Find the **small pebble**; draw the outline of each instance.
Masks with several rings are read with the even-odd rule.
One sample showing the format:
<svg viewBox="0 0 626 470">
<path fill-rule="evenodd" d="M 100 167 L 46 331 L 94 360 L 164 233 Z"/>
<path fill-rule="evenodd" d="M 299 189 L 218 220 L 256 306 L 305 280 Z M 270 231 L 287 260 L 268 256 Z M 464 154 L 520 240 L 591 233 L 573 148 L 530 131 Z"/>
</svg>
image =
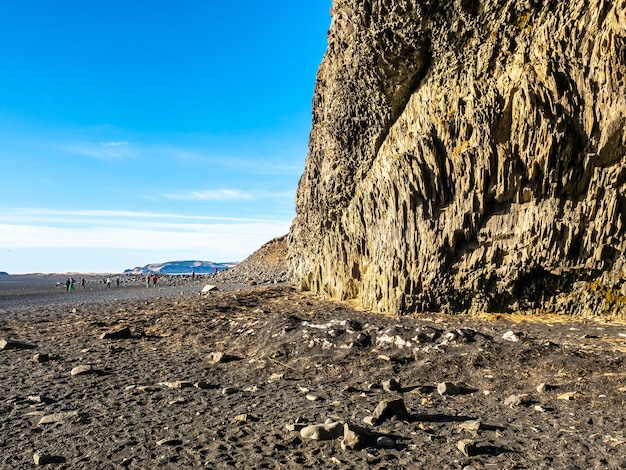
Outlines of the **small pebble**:
<svg viewBox="0 0 626 470">
<path fill-rule="evenodd" d="M 395 447 L 396 443 L 393 439 L 386 436 L 381 436 L 376 439 L 376 446 L 382 448 L 391 448 Z"/>
</svg>

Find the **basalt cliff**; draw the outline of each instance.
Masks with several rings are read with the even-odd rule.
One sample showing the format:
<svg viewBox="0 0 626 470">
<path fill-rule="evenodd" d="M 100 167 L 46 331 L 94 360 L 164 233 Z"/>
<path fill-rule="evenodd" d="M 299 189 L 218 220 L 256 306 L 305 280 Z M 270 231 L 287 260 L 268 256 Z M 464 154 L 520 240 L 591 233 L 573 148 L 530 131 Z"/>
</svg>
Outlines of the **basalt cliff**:
<svg viewBox="0 0 626 470">
<path fill-rule="evenodd" d="M 334 0 L 326 54 L 319 68 L 313 100 L 313 118 L 307 159 L 296 197 L 296 216 L 289 235 L 289 273 L 299 287 L 338 300 L 355 299 L 363 308 L 392 313 L 439 310 L 503 310 L 520 307 L 575 309 L 618 308 L 624 295 L 620 289 L 626 276 L 625 248 L 626 182 L 626 1 L 456 0 Z M 583 283 L 591 293 L 585 298 L 571 296 Z"/>
</svg>

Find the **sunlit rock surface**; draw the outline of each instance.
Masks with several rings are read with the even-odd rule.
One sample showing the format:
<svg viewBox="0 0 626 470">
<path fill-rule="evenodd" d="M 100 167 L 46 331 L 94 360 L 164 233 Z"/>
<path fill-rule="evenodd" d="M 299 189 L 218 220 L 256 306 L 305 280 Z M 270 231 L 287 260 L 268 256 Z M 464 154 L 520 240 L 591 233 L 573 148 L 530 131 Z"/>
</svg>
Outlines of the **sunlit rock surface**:
<svg viewBox="0 0 626 470">
<path fill-rule="evenodd" d="M 618 289 L 626 275 L 623 265 L 626 174 L 625 160 L 626 84 L 626 1 L 470 1 L 334 0 L 327 50 L 317 76 L 308 156 L 297 194 L 297 213 L 289 237 L 290 274 L 299 287 L 336 299 L 356 299 L 364 308 L 391 313 L 431 310 L 498 309 L 517 304 L 520 298 L 543 305 L 546 296 L 568 291 L 581 279 Z"/>
</svg>

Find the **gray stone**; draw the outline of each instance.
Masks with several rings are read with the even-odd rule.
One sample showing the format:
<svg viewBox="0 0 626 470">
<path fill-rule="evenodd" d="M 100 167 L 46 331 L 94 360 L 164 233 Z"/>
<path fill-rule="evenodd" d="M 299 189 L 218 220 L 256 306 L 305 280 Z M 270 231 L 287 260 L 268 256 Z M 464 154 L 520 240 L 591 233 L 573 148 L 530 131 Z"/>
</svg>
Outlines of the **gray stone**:
<svg viewBox="0 0 626 470">
<path fill-rule="evenodd" d="M 182 440 L 177 438 L 165 438 L 156 442 L 157 447 L 158 446 L 178 446 L 183 444 Z"/>
<path fill-rule="evenodd" d="M 334 421 L 328 423 L 322 424 L 309 425 L 302 428 L 300 432 L 301 437 L 316 440 L 332 440 L 342 436 L 344 431 L 344 427 L 341 423 Z"/>
<path fill-rule="evenodd" d="M 303 423 L 289 423 L 285 425 L 285 428 L 289 431 L 301 431 L 306 425 Z"/>
<path fill-rule="evenodd" d="M 359 450 L 371 444 L 374 438 L 373 434 L 367 429 L 348 422 L 344 423 L 343 438 L 341 444 L 342 450 Z"/>
<path fill-rule="evenodd" d="M 38 466 L 42 465 L 46 465 L 52 462 L 53 458 L 50 454 L 40 451 L 38 451 L 34 453 L 33 458 L 34 464 Z"/>
<path fill-rule="evenodd" d="M 519 335 L 515 334 L 513 331 L 509 330 L 503 334 L 502 339 L 503 339 L 510 342 L 519 342 Z"/>
<path fill-rule="evenodd" d="M 209 363 L 214 364 L 224 362 L 225 356 L 226 355 L 222 352 L 220 351 L 210 352 L 207 359 Z"/>
<path fill-rule="evenodd" d="M 379 420 L 370 415 L 363 418 L 363 422 L 371 426 L 378 426 L 380 422 L 379 421 Z"/>
<path fill-rule="evenodd" d="M 476 432 L 476 431 L 480 430 L 481 425 L 481 421 L 479 420 L 468 420 L 460 423 L 459 424 L 459 429 L 467 431 L 472 431 Z"/>
<path fill-rule="evenodd" d="M 32 360 L 39 363 L 48 362 L 50 359 L 49 355 L 45 353 L 37 353 L 33 355 Z"/>
<path fill-rule="evenodd" d="M 523 399 L 522 395 L 512 394 L 504 400 L 504 404 L 512 408 L 523 404 Z"/>
<path fill-rule="evenodd" d="M 395 416 L 400 419 L 411 419 L 403 399 L 397 399 L 395 400 L 384 400 L 379 403 L 373 413 L 373 417 L 378 423 Z"/>
<path fill-rule="evenodd" d="M 34 349 L 38 346 L 31 344 L 20 341 L 14 340 L 0 339 L 0 350 L 19 349 Z"/>
<path fill-rule="evenodd" d="M 386 449 L 394 448 L 396 444 L 395 440 L 387 436 L 381 436 L 376 439 L 376 446 L 382 448 L 388 448 Z"/>
<path fill-rule="evenodd" d="M 467 457 L 469 457 L 477 455 L 477 449 L 476 445 L 474 441 L 468 439 L 464 439 L 457 443 L 457 448 Z"/>
<path fill-rule="evenodd" d="M 179 389 L 186 388 L 190 388 L 194 386 L 193 382 L 189 381 L 175 381 L 173 382 L 168 382 L 167 384 L 169 388 L 174 388 Z"/>
<path fill-rule="evenodd" d="M 396 392 L 401 390 L 401 387 L 399 383 L 394 377 L 390 379 L 382 382 L 382 386 L 385 391 L 390 392 Z"/>
<path fill-rule="evenodd" d="M 441 395 L 456 395 L 460 394 L 461 390 L 458 386 L 450 382 L 443 382 L 438 384 L 437 389 L 438 393 Z"/>
<path fill-rule="evenodd" d="M 216 285 L 210 285 L 208 284 L 204 286 L 201 291 L 202 294 L 207 294 L 218 289 Z"/>
<path fill-rule="evenodd" d="M 128 339 L 133 337 L 131 330 L 128 326 L 125 326 L 120 328 L 114 329 L 104 333 L 101 335 L 100 339 Z"/>
<path fill-rule="evenodd" d="M 232 395 L 238 392 L 239 390 L 238 388 L 233 386 L 228 386 L 230 387 L 226 387 L 222 390 L 222 394 L 225 395 Z"/>
<path fill-rule="evenodd" d="M 70 411 L 68 412 L 60 412 L 48 415 L 43 416 L 38 423 L 39 425 L 46 424 L 52 424 L 60 422 L 64 422 L 78 418 L 79 414 L 77 411 Z"/>
<path fill-rule="evenodd" d="M 75 367 L 70 371 L 71 376 L 77 376 L 90 374 L 97 373 L 96 369 L 91 365 L 80 365 Z"/>
</svg>

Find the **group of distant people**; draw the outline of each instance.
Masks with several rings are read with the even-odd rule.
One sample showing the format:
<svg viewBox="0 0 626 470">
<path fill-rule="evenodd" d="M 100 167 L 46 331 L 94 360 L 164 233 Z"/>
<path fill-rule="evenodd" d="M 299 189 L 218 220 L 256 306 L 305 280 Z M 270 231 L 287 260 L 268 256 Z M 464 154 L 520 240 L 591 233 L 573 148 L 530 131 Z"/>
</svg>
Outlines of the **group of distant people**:
<svg viewBox="0 0 626 470">
<path fill-rule="evenodd" d="M 146 281 L 146 288 L 149 288 L 152 283 L 153 288 L 154 286 L 155 288 L 158 280 L 158 278 L 156 274 L 153 274 L 151 277 L 150 274 L 147 274 L 145 279 Z"/>
<path fill-rule="evenodd" d="M 157 274 L 147 274 L 145 278 L 145 282 L 146 288 L 156 287 L 158 279 Z M 66 288 L 67 292 L 75 292 L 75 281 L 73 277 L 68 277 L 65 283 Z M 115 282 L 116 286 L 119 287 L 120 283 L 119 277 L 114 281 L 108 276 L 104 281 L 107 288 L 110 288 L 112 283 Z M 81 277 L 79 284 L 84 289 L 86 281 L 84 277 Z M 195 280 L 199 275 L 193 269 L 191 275 L 192 280 Z M 214 274 L 218 274 L 218 269 L 216 266 L 214 269 Z"/>
<path fill-rule="evenodd" d="M 65 283 L 66 288 L 67 292 L 75 292 L 75 281 L 73 277 L 68 277 Z M 107 277 L 104 282 L 106 284 L 107 288 L 111 288 L 112 281 L 110 277 Z M 84 277 L 81 277 L 79 283 L 82 288 L 85 288 L 86 281 Z M 115 282 L 118 288 L 120 284 L 120 279 L 116 277 Z"/>
<path fill-rule="evenodd" d="M 71 292 L 75 291 L 75 280 L 72 278 L 74 277 L 70 277 L 66 280 L 65 284 L 67 292 Z M 85 285 L 85 281 L 84 277 L 82 277 L 79 282 L 82 288 L 83 286 L 83 289 Z"/>
</svg>

